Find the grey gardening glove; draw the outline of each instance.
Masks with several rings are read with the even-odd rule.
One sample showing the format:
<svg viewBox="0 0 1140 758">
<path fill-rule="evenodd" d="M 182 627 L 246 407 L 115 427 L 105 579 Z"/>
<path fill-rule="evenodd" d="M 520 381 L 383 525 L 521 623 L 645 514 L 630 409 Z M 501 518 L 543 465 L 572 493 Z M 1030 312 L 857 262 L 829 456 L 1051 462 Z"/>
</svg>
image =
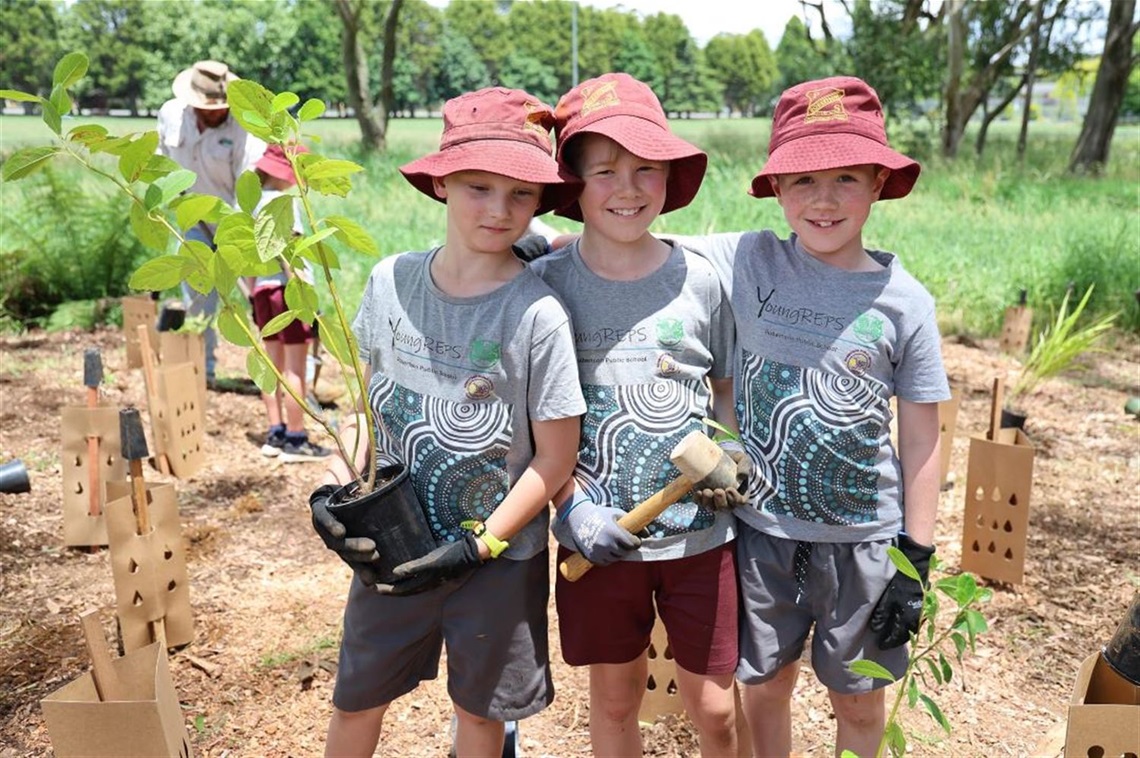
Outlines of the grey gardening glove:
<svg viewBox="0 0 1140 758">
<path fill-rule="evenodd" d="M 333 516 L 328 509 L 332 496 L 340 487 L 333 484 L 324 484 L 310 494 L 310 506 L 313 527 L 328 548 L 336 552 L 341 559 L 352 568 L 366 585 L 372 586 L 376 581 L 376 571 L 374 563 L 379 558 L 374 541 L 367 538 L 347 537 L 344 525 Z"/>
<path fill-rule="evenodd" d="M 640 547 L 642 540 L 615 522 L 626 513 L 617 508 L 599 506 L 577 491 L 568 504 L 561 509 L 559 517 L 569 528 L 572 539 L 577 549 L 592 565 L 603 566 L 617 561 L 630 552 Z"/>
<path fill-rule="evenodd" d="M 748 484 L 753 472 L 752 461 L 740 443 L 735 441 L 725 441 L 718 446 L 736 463 L 736 486 L 727 489 L 709 486 L 702 480 L 693 486 L 693 500 L 700 506 L 711 509 L 725 509 L 748 503 Z"/>
<path fill-rule="evenodd" d="M 915 542 L 904 532 L 899 532 L 897 546 L 915 568 L 921 579 L 921 584 L 897 570 L 874 609 L 870 621 L 870 629 L 878 635 L 877 641 L 880 648 L 886 650 L 900 646 L 909 641 L 911 635 L 918 632 L 923 606 L 923 588 L 930 586 L 928 581 L 930 559 L 935 554 L 935 548 L 921 545 Z"/>
<path fill-rule="evenodd" d="M 395 580 L 390 584 L 376 584 L 375 589 L 382 594 L 403 595 L 414 594 L 438 585 L 445 581 L 461 577 L 482 564 L 479 554 L 477 539 L 468 532 L 458 541 L 441 545 L 422 557 L 399 564 L 393 569 L 392 574 Z"/>
</svg>

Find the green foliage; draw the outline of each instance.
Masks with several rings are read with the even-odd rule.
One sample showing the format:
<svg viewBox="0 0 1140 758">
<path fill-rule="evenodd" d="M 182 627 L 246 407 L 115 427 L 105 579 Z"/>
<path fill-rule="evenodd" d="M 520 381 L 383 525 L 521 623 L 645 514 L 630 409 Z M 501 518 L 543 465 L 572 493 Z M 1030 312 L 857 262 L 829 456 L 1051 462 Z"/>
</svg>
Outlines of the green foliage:
<svg viewBox="0 0 1140 758">
<path fill-rule="evenodd" d="M 1054 317 L 1038 334 L 1022 367 L 1021 373 L 1009 392 L 1008 398 L 1011 402 L 1018 397 L 1032 392 L 1041 381 L 1065 370 L 1086 353 L 1099 349 L 1099 343 L 1111 328 L 1117 317 L 1118 313 L 1110 313 L 1084 325 L 1078 325 L 1095 287 L 1090 285 L 1079 302 L 1070 313 L 1069 306 L 1071 291 L 1066 292 Z"/>
<path fill-rule="evenodd" d="M 867 660 L 856 660 L 848 667 L 856 674 L 896 683 L 895 697 L 888 714 L 884 732 L 874 758 L 888 755 L 899 758 L 907 753 L 907 737 L 900 721 L 900 709 L 904 698 L 910 710 L 920 705 L 929 716 L 948 736 L 951 732 L 950 722 L 927 690 L 948 684 L 954 677 L 953 661 L 961 665 L 965 652 L 975 650 L 977 636 L 988 630 L 988 624 L 978 607 L 990 601 L 993 593 L 991 589 L 978 586 L 976 578 L 970 572 L 935 580 L 932 588 L 924 587 L 922 614 L 918 631 L 911 638 L 906 669 L 902 677 L 897 679 L 881 665 Z M 890 546 L 887 553 L 898 571 L 918 582 L 919 576 L 914 567 L 900 550 Z M 935 555 L 931 560 L 931 572 L 937 571 L 940 563 Z M 850 751 L 843 751 L 844 758 L 859 758 Z M 953 604 L 943 608 L 943 598 Z"/>
<path fill-rule="evenodd" d="M 59 28 L 61 21 L 61 6 L 50 0 L 4 0 L 0 20 L 0 68 L 3 72 L 6 85 L 40 95 L 47 95 L 50 89 L 44 86 L 50 79 L 52 68 L 59 55 Z"/>
<path fill-rule="evenodd" d="M 727 106 L 743 115 L 757 115 L 766 107 L 771 99 L 778 94 L 775 90 L 775 84 L 779 74 L 775 59 L 762 32 L 754 30 L 744 35 L 719 34 L 708 42 L 705 52 L 710 68 L 724 85 L 723 99 Z"/>
</svg>

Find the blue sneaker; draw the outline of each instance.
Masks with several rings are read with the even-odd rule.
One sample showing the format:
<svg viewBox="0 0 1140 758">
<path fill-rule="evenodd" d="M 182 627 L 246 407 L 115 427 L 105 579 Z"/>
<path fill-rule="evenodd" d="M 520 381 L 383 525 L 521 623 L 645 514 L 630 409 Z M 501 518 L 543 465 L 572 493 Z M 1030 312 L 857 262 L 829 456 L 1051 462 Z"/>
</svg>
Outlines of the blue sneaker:
<svg viewBox="0 0 1140 758">
<path fill-rule="evenodd" d="M 265 442 L 262 446 L 260 451 L 263 456 L 273 458 L 279 456 L 286 443 L 285 431 L 269 431 Z"/>
<path fill-rule="evenodd" d="M 280 452 L 280 461 L 287 463 L 297 463 L 322 460 L 333 452 L 328 448 L 317 445 L 306 439 L 299 442 L 293 442 L 285 440 Z"/>
</svg>

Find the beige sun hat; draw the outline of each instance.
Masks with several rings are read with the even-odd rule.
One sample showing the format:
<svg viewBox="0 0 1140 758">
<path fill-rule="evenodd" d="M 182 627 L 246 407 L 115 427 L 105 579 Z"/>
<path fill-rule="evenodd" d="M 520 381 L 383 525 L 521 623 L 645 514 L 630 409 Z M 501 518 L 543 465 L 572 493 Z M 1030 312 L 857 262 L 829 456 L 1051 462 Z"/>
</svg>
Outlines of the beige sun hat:
<svg viewBox="0 0 1140 758">
<path fill-rule="evenodd" d="M 229 83 L 240 78 L 230 70 L 227 64 L 211 60 L 197 61 L 193 66 L 182 71 L 175 77 L 172 86 L 173 93 L 178 100 L 192 107 L 205 110 L 214 110 L 227 108 L 226 88 Z"/>
</svg>

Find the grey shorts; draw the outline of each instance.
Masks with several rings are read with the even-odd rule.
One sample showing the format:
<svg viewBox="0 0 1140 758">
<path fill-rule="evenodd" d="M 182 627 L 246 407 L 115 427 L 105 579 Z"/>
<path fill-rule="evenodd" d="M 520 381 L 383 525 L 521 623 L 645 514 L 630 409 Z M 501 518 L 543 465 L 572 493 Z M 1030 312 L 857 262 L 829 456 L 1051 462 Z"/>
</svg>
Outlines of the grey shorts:
<svg viewBox="0 0 1140 758">
<path fill-rule="evenodd" d="M 443 644 L 447 649 L 447 686 L 452 701 L 473 715 L 498 721 L 521 719 L 543 710 L 553 701 L 553 685 L 549 662 L 547 611 L 549 595 L 549 551 L 523 561 L 504 559 L 489 561 L 466 577 L 421 594 L 403 597 L 380 595 L 363 585 L 354 574 L 344 615 L 344 630 L 333 702 L 338 709 L 353 712 L 380 706 L 414 690 L 420 682 L 436 678 Z"/>
<path fill-rule="evenodd" d="M 802 592 L 796 578 L 793 563 L 797 541 L 770 536 L 742 523 L 737 535 L 737 555 L 741 596 L 740 619 L 740 657 L 736 677 L 744 684 L 760 684 L 774 677 L 782 668 L 801 657 L 808 635 L 812 632 L 811 665 L 819 680 L 829 689 L 844 694 L 860 694 L 886 686 L 888 682 L 852 674 L 847 667 L 854 661 L 862 658 L 878 663 L 899 677 L 907 665 L 906 645 L 885 651 L 879 648 L 869 627 L 871 613 L 895 571 L 886 551 L 892 540 L 858 543 L 808 543 L 809 557 Z"/>
</svg>

